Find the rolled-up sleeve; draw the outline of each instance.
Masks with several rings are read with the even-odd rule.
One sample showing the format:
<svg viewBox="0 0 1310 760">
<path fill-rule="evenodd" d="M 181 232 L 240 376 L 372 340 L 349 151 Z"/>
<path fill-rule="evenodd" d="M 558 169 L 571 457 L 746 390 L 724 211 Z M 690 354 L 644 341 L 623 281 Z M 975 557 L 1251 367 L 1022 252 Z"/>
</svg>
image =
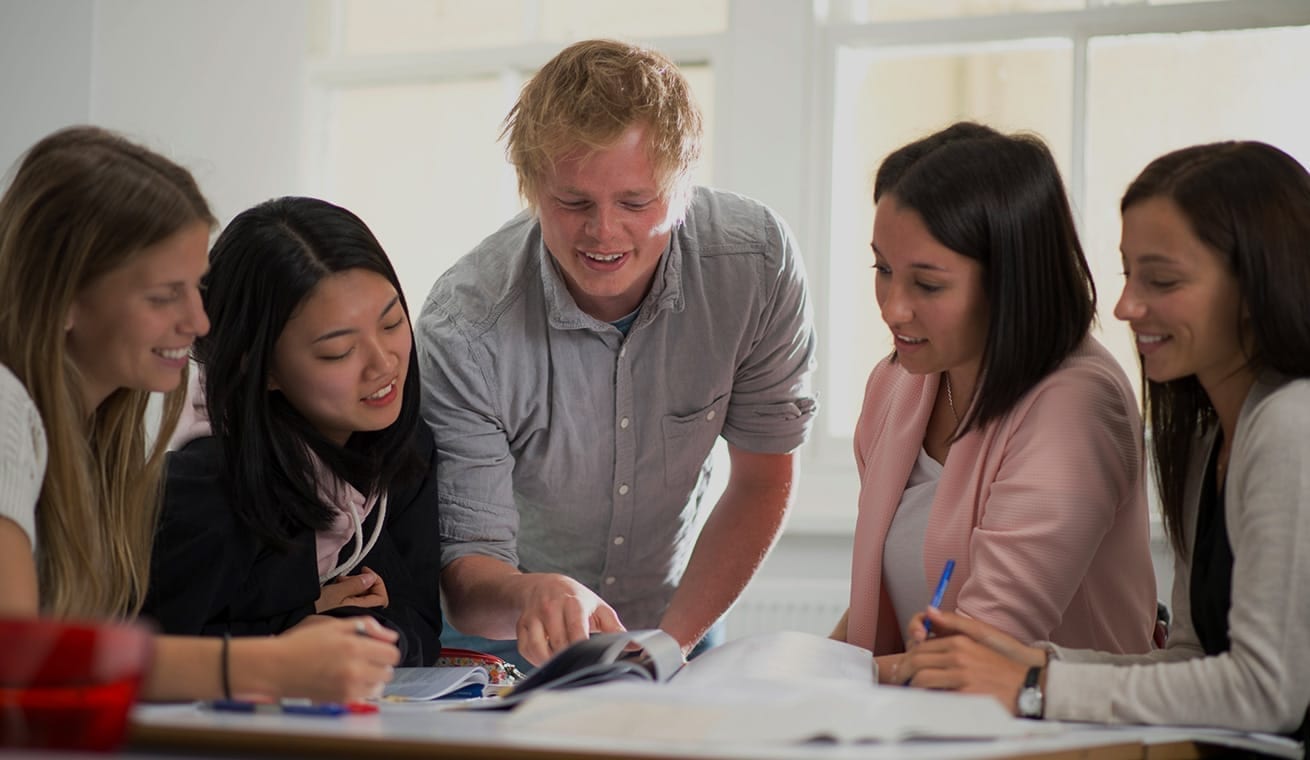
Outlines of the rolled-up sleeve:
<svg viewBox="0 0 1310 760">
<path fill-rule="evenodd" d="M 517 566 L 518 512 L 514 502 L 512 480 L 514 464 L 505 430 L 496 410 L 488 374 L 493 371 L 487 358 L 479 355 L 483 350 L 444 310 L 430 300 L 419 320 L 416 333 L 422 382 L 422 412 L 433 433 L 437 449 L 436 463 L 443 567 L 459 557 L 471 555 L 491 556 Z"/>
<path fill-rule="evenodd" d="M 736 371 L 723 436 L 732 444 L 746 450 L 763 453 L 787 453 L 799 447 L 807 437 L 817 409 L 812 386 L 817 343 L 803 265 L 792 232 L 783 221 L 771 212 L 761 208 L 768 233 L 769 254 L 762 269 L 763 316 L 749 354 Z"/>
</svg>

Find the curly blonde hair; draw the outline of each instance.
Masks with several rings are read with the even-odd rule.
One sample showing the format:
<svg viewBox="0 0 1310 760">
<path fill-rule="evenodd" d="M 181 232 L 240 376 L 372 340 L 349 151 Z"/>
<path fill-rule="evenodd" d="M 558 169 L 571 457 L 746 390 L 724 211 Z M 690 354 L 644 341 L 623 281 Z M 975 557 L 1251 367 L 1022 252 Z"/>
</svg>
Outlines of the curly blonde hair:
<svg viewBox="0 0 1310 760">
<path fill-rule="evenodd" d="M 518 100 L 504 120 L 501 138 L 506 140 L 508 158 L 516 168 L 520 194 L 533 210 L 545 175 L 556 159 L 578 148 L 597 150 L 609 147 L 634 125 L 646 126 L 648 147 L 661 194 L 677 209 L 684 207 L 690 191 L 690 171 L 701 154 L 702 119 L 685 79 L 672 61 L 656 51 L 613 40 L 587 40 L 571 45 L 553 58 L 523 87 Z"/>
</svg>

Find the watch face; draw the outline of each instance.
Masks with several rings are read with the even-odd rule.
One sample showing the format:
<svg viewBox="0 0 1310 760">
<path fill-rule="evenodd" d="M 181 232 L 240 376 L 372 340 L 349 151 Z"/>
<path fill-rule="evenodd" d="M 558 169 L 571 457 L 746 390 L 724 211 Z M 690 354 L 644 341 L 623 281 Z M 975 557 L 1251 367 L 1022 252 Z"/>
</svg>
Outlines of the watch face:
<svg viewBox="0 0 1310 760">
<path fill-rule="evenodd" d="M 1040 716 L 1042 709 L 1042 696 L 1040 690 L 1030 687 L 1021 690 L 1018 697 L 1018 708 L 1020 716 L 1025 717 L 1035 717 Z"/>
</svg>

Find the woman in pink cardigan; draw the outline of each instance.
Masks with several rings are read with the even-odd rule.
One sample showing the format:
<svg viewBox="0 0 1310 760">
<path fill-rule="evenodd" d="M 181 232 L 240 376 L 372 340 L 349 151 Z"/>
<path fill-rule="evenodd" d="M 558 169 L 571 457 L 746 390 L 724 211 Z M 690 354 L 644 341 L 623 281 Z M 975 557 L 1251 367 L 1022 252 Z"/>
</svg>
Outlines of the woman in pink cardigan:
<svg viewBox="0 0 1310 760">
<path fill-rule="evenodd" d="M 957 564 L 940 606 L 986 622 L 1024 641 L 1045 640 L 1118 652 L 1145 652 L 1151 647 L 1156 601 L 1144 483 L 1140 419 L 1131 387 L 1119 364 L 1088 333 L 1095 314 L 1095 291 L 1054 159 L 1037 137 L 1003 135 L 979 124 L 961 123 L 892 152 L 877 172 L 874 196 L 877 205 L 872 241 L 878 305 L 894 338 L 895 350 L 872 371 L 854 438 L 861 488 L 853 561 L 851 604 L 833 636 L 874 651 L 886 681 L 905 648 L 901 631 L 929 600 L 948 559 Z"/>
</svg>

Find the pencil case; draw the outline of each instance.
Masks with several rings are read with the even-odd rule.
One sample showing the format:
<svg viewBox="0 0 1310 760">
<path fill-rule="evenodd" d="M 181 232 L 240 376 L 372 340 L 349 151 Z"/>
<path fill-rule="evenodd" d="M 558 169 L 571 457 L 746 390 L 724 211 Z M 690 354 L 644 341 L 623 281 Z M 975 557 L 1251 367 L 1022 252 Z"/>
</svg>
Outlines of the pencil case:
<svg viewBox="0 0 1310 760">
<path fill-rule="evenodd" d="M 480 666 L 486 669 L 491 685 L 512 684 L 525 677 L 515 665 L 491 654 L 469 649 L 450 647 L 442 647 L 434 665 L 438 667 L 465 667 Z"/>
</svg>

